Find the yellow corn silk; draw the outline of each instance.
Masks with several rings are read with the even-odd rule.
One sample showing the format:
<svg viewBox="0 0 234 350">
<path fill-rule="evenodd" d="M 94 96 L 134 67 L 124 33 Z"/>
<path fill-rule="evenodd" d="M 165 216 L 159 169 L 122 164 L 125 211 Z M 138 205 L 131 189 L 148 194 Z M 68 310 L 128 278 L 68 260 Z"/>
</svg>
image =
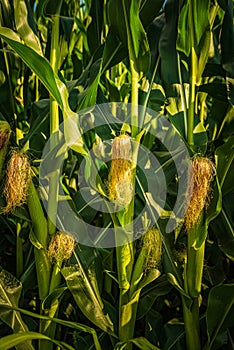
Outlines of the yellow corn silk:
<svg viewBox="0 0 234 350">
<path fill-rule="evenodd" d="M 215 167 L 211 160 L 205 157 L 196 157 L 193 161 L 192 166 L 193 174 L 192 176 L 193 186 L 191 199 L 185 216 L 185 226 L 187 230 L 191 229 L 198 220 L 200 214 L 204 207 L 208 206 L 210 197 L 211 183 L 215 175 L 216 171 Z"/>
<path fill-rule="evenodd" d="M 29 162 L 27 155 L 23 152 L 19 151 L 13 151 L 12 155 L 8 164 L 7 171 L 7 176 L 4 190 L 4 194 L 6 199 L 6 206 L 4 209 L 4 213 L 8 213 L 18 206 L 22 206 L 26 202 L 28 194 L 28 190 L 29 184 L 31 180 L 31 170 Z"/>
<path fill-rule="evenodd" d="M 75 242 L 73 237 L 63 232 L 57 232 L 52 238 L 49 245 L 48 250 L 48 256 L 52 263 L 53 262 L 58 263 L 62 263 L 63 261 L 68 260 L 71 256 L 74 250 L 75 246 Z"/>
<path fill-rule="evenodd" d="M 144 270 L 147 271 L 147 270 L 155 268 L 160 264 L 162 255 L 162 239 L 159 230 L 154 227 L 153 227 L 142 236 L 141 243 L 142 249 L 145 255 L 145 263 Z"/>
<path fill-rule="evenodd" d="M 133 181 L 132 155 L 131 139 L 128 135 L 124 134 L 114 138 L 112 146 L 112 158 L 110 170 L 108 178 L 108 191 L 110 200 L 113 201 L 118 205 L 125 207 L 130 203 L 134 194 Z"/>
</svg>

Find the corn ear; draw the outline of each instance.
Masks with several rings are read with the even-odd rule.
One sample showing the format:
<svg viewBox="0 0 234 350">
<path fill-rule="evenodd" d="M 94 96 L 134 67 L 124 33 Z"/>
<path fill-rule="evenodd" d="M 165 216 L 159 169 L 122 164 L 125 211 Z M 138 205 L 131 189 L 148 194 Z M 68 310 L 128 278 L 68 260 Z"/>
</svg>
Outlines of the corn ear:
<svg viewBox="0 0 234 350">
<path fill-rule="evenodd" d="M 197 223 L 202 210 L 208 206 L 210 198 L 211 187 L 211 183 L 215 175 L 216 171 L 215 166 L 209 158 L 205 157 L 200 157 L 198 156 L 194 158 L 192 164 L 193 172 L 192 176 L 193 180 L 193 185 L 191 198 L 185 217 L 185 226 L 187 231 L 189 230 Z"/>
<path fill-rule="evenodd" d="M 23 205 L 27 200 L 29 183 L 31 179 L 31 170 L 29 162 L 27 155 L 23 152 L 16 150 L 18 151 L 13 151 L 10 159 L 8 164 L 7 171 L 6 181 L 4 189 L 4 193 L 6 200 L 6 206 L 4 209 L 4 213 L 7 213 L 15 209 L 15 207 Z"/>
<path fill-rule="evenodd" d="M 125 207 L 131 202 L 133 195 L 133 178 L 132 163 L 132 159 L 131 138 L 127 135 L 124 134 L 114 138 L 112 148 L 112 157 L 111 166 L 108 178 L 108 191 L 110 200 L 115 202 L 118 205 Z"/>
<path fill-rule="evenodd" d="M 66 260 L 68 260 L 71 256 L 75 246 L 75 242 L 73 237 L 63 232 L 58 232 L 54 235 L 53 235 L 48 248 L 48 256 L 51 262 L 55 262 L 59 264 Z"/>
</svg>

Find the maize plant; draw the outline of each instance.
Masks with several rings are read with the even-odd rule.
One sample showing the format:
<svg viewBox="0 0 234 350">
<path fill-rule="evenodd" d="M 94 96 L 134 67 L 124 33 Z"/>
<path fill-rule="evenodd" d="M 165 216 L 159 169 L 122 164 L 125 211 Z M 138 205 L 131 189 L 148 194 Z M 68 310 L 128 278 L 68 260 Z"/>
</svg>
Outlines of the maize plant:
<svg viewBox="0 0 234 350">
<path fill-rule="evenodd" d="M 0 349 L 32 350 L 85 349 L 200 350 L 233 349 L 234 305 L 234 181 L 234 47 L 233 0 L 45 0 L 0 0 L 0 309 Z"/>
</svg>

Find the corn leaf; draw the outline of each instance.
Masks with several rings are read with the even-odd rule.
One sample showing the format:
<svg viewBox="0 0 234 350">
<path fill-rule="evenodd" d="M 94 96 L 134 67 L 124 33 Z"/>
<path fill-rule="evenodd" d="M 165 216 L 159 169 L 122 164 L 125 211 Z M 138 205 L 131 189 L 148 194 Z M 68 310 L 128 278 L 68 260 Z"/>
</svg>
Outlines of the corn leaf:
<svg viewBox="0 0 234 350">
<path fill-rule="evenodd" d="M 18 34 L 8 28 L 0 27 L 0 37 L 6 41 L 15 51 L 20 57 L 32 70 L 39 78 L 48 90 L 58 103 L 62 107 L 62 101 L 61 96 L 56 83 L 55 76 L 51 67 L 47 59 L 39 54 L 31 48 L 21 43 L 21 40 Z"/>
<path fill-rule="evenodd" d="M 0 268 L 0 317 L 2 321 L 6 323 L 10 327 L 11 327 L 14 333 L 23 333 L 28 332 L 28 328 L 22 319 L 20 313 L 16 311 L 10 309 L 6 309 L 5 306 L 17 307 L 21 293 L 22 288 L 22 284 L 13 276 L 8 272 Z M 25 343 L 17 346 L 17 350 L 34 350 L 30 342 Z M 1 338 L 0 343 L 0 349 L 6 349 L 2 347 Z"/>
<path fill-rule="evenodd" d="M 101 329 L 110 334 L 114 335 L 114 328 L 113 323 L 109 316 L 104 309 L 104 305 L 102 300 L 96 283 L 95 282 L 95 277 L 91 272 L 88 276 L 85 272 L 81 264 L 77 255 L 75 254 L 78 265 L 73 265 L 68 267 L 64 267 L 61 271 L 66 281 L 67 285 L 73 296 L 77 304 L 83 313 L 89 320 L 95 324 Z"/>
<path fill-rule="evenodd" d="M 216 165 L 217 171 L 217 176 L 219 180 L 220 186 L 222 190 L 223 195 L 224 195 L 230 192 L 234 189 L 233 175 L 232 168 L 233 170 L 234 160 L 234 136 L 231 136 L 226 143 L 218 147 L 215 152 L 216 161 L 217 167 Z"/>
<path fill-rule="evenodd" d="M 33 312 L 23 309 L 15 307 L 4 306 L 5 310 L 15 311 L 19 312 L 28 316 L 42 320 L 49 321 L 51 321 L 57 324 L 74 329 L 80 331 L 89 333 L 93 336 L 93 340 L 95 345 L 95 349 L 97 350 L 101 350 L 101 348 L 96 332 L 93 328 L 90 327 L 77 322 L 74 322 L 60 319 L 53 317 L 53 318 L 46 316 L 37 314 Z"/>
<path fill-rule="evenodd" d="M 26 350 L 27 349 L 25 345 L 27 341 L 30 341 L 36 339 L 40 339 L 47 340 L 55 344 L 63 349 L 74 350 L 74 348 L 66 343 L 57 341 L 46 336 L 40 333 L 34 332 L 23 332 L 25 333 L 14 334 L 6 336 L 0 339 L 0 349 L 2 350 L 6 350 L 10 349 L 15 346 L 18 350 L 20 347 L 18 346 L 22 345 L 22 350 Z M 30 348 L 34 350 L 34 347 Z"/>
<path fill-rule="evenodd" d="M 234 320 L 233 316 L 234 308 L 234 284 L 228 284 L 226 285 L 219 285 L 212 288 L 209 295 L 208 300 L 208 304 L 206 317 L 208 338 L 209 342 L 209 346 L 205 349 L 211 349 L 214 342 L 220 332 L 225 330 L 229 327 L 234 326 Z"/>
<path fill-rule="evenodd" d="M 139 72 L 146 72 L 149 68 L 150 62 L 149 47 L 147 38 L 142 24 L 139 17 L 140 5 L 140 1 L 136 0 L 110 0 L 109 5 L 109 16 L 110 22 L 116 34 L 120 41 L 124 44 L 125 48 L 129 50 L 129 57 L 134 61 L 136 68 Z"/>
<path fill-rule="evenodd" d="M 81 137 L 79 137 L 79 132 L 77 124 L 72 126 L 71 117 L 76 117 L 76 115 L 70 108 L 68 102 L 68 91 L 64 83 L 55 75 L 49 62 L 45 57 L 40 55 L 30 47 L 27 46 L 21 43 L 21 40 L 18 34 L 8 28 L 0 27 L 0 37 L 6 41 L 15 51 L 20 57 L 38 77 L 47 89 L 57 102 L 64 114 L 64 119 L 68 120 L 65 126 L 65 135 L 67 143 L 72 145 L 70 147 L 76 151 L 84 154 L 83 143 Z M 73 136 L 75 130 L 75 139 Z"/>
<path fill-rule="evenodd" d="M 40 55 L 43 56 L 40 40 L 39 39 L 36 32 L 36 24 L 34 21 L 33 14 L 28 2 L 24 0 L 14 0 L 14 17 L 17 31 L 20 36 L 28 47 L 30 47 L 36 52 Z"/>
<path fill-rule="evenodd" d="M 131 343 L 137 346 L 137 348 L 144 350 L 159 350 L 159 348 L 154 345 L 147 340 L 147 339 L 143 337 L 139 337 L 139 338 L 132 339 L 126 342 L 120 342 L 115 345 L 114 350 L 124 350 L 127 346 L 130 342 Z"/>
</svg>

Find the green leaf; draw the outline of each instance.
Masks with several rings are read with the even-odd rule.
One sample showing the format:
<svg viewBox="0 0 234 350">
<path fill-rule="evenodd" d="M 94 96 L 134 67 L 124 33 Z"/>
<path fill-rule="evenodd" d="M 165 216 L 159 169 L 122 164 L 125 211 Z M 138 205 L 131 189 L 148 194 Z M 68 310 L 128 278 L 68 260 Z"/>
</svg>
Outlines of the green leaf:
<svg viewBox="0 0 234 350">
<path fill-rule="evenodd" d="M 159 18 L 159 26 L 161 20 L 165 21 L 160 34 L 159 47 L 159 51 L 161 59 L 160 61 L 161 69 L 161 74 L 164 82 L 167 84 L 179 83 L 178 64 L 178 54 L 176 50 L 177 26 L 179 10 L 179 2 L 175 1 L 167 1 L 165 5 L 165 15 L 163 18 Z M 183 82 L 186 82 L 185 78 L 182 73 L 182 78 Z"/>
<path fill-rule="evenodd" d="M 30 6 L 29 5 L 28 1 L 22 0 L 14 0 L 14 17 L 17 31 L 21 38 L 27 46 L 31 48 L 41 56 L 43 56 L 41 45 L 40 41 L 36 33 L 36 24 L 34 21 L 33 14 Z"/>
<path fill-rule="evenodd" d="M 222 25 L 221 38 L 221 47 L 222 65 L 225 70 L 227 75 L 226 80 L 228 95 L 230 102 L 234 105 L 234 65 L 233 61 L 234 53 L 234 38 L 233 15 L 233 0 L 227 0 L 227 5 Z"/>
<path fill-rule="evenodd" d="M 207 225 L 218 216 L 222 208 L 222 195 L 220 186 L 218 180 L 218 178 L 216 177 L 214 185 L 212 198 L 206 213 L 206 221 Z"/>
<path fill-rule="evenodd" d="M 139 319 L 146 315 L 151 309 L 157 297 L 162 296 L 168 294 L 172 287 L 171 286 L 167 280 L 165 274 L 157 279 L 156 283 L 153 283 L 148 286 L 142 290 L 141 296 L 139 302 L 137 313 L 137 319 Z"/>
<path fill-rule="evenodd" d="M 59 300 L 67 289 L 67 287 L 60 287 L 58 288 L 57 288 L 44 299 L 42 305 L 43 310 L 50 309 L 54 302 L 54 301 Z"/>
<path fill-rule="evenodd" d="M 159 350 L 159 348 L 154 345 L 147 340 L 147 339 L 143 337 L 138 337 L 140 338 L 131 339 L 127 341 L 123 342 L 119 342 L 115 345 L 114 350 L 122 350 L 126 348 L 129 343 L 131 343 L 135 345 L 140 349 L 145 350 Z"/>
<path fill-rule="evenodd" d="M 39 78 L 48 90 L 58 103 L 61 107 L 63 105 L 60 93 L 56 83 L 55 75 L 49 62 L 46 58 L 40 55 L 30 47 L 27 46 L 21 43 L 20 37 L 15 32 L 8 28 L 0 27 L 0 37 L 6 41 L 15 51 L 20 57 L 32 70 Z"/>
<path fill-rule="evenodd" d="M 192 29 L 191 26 L 193 26 L 194 34 L 194 45 L 198 55 L 200 52 L 198 51 L 202 38 L 208 29 L 208 32 L 210 27 L 209 16 L 209 0 L 194 0 L 193 2 L 189 1 L 185 1 L 179 17 L 177 45 L 177 49 L 183 52 L 188 56 L 189 56 L 191 48 L 190 38 L 189 34 Z M 193 21 L 191 21 L 190 14 L 191 14 Z M 191 5 L 191 9 L 189 8 Z"/>
<path fill-rule="evenodd" d="M 67 121 L 64 126 L 65 132 L 65 137 L 68 144 L 71 144 L 71 148 L 78 152 L 85 154 L 85 151 L 83 147 L 83 142 L 81 137 L 79 137 L 79 130 L 77 125 L 74 125 L 74 120 L 70 117 L 77 118 L 76 114 L 71 110 L 68 101 L 68 91 L 64 83 L 55 75 L 49 61 L 45 57 L 40 55 L 31 48 L 21 43 L 20 37 L 13 31 L 8 28 L 0 27 L 0 37 L 6 41 L 15 51 L 20 57 L 38 77 L 57 102 L 63 112 L 64 117 Z M 97 85 L 99 81 L 99 75 L 94 81 L 94 83 L 89 91 L 89 93 L 86 97 L 86 101 L 88 100 L 90 104 L 95 104 L 96 101 Z M 84 103 L 80 105 L 84 107 L 88 104 L 83 102 Z M 73 142 L 77 140 L 76 144 Z"/>
<path fill-rule="evenodd" d="M 106 40 L 103 53 L 102 62 L 102 67 L 103 65 L 102 72 L 106 70 L 122 61 L 127 55 L 127 50 L 123 44 L 118 38 L 115 33 L 113 28 L 111 27 L 110 26 Z"/>
<path fill-rule="evenodd" d="M 92 19 L 92 21 L 87 30 L 87 36 L 90 53 L 93 54 L 101 45 L 102 32 L 103 20 L 103 1 L 98 0 L 94 0 L 91 2 L 91 6 L 90 10 L 89 15 Z"/>
<path fill-rule="evenodd" d="M 77 322 L 74 322 L 60 319 L 53 317 L 53 318 L 46 316 L 37 314 L 33 312 L 23 309 L 15 307 L 4 306 L 6 307 L 4 308 L 11 311 L 15 311 L 20 312 L 31 317 L 33 317 L 42 320 L 51 321 L 57 324 L 74 329 L 79 331 L 86 332 L 92 334 L 96 350 L 102 350 L 97 336 L 96 331 L 92 328 L 90 327 Z"/>
<path fill-rule="evenodd" d="M 216 149 L 215 154 L 216 162 L 217 176 L 219 180 L 220 186 L 222 190 L 223 195 L 227 194 L 227 193 L 232 191 L 234 189 L 233 172 L 232 172 L 234 165 L 234 136 L 231 136 L 226 143 Z"/>
<path fill-rule="evenodd" d="M 13 276 L 8 272 L 4 270 L 0 267 L 0 316 L 1 320 L 5 322 L 9 327 L 11 327 L 14 333 L 18 333 L 23 332 L 23 333 L 28 332 L 28 328 L 23 321 L 19 312 L 10 309 L 6 309 L 5 306 L 17 307 L 21 293 L 22 288 L 22 284 Z M 30 342 L 26 342 L 26 343 L 17 347 L 17 350 L 34 350 Z M 1 347 L 1 338 L 0 341 L 0 349 L 6 349 Z"/>
<path fill-rule="evenodd" d="M 223 331 L 230 327 L 234 326 L 234 320 L 233 316 L 234 308 L 234 284 L 227 284 L 225 285 L 219 285 L 212 288 L 209 295 L 208 300 L 207 312 L 206 317 L 207 326 L 208 340 L 209 345 L 206 349 L 212 349 L 212 346 L 218 334 Z"/>
<path fill-rule="evenodd" d="M 188 57 L 191 53 L 192 44 L 193 45 L 198 59 L 197 70 L 196 69 L 197 80 L 198 82 L 201 77 L 205 68 L 208 58 L 210 49 L 211 31 L 210 25 L 213 25 L 216 14 L 216 5 L 214 5 L 214 10 L 212 7 L 209 0 L 196 0 L 194 1 L 185 1 L 184 5 L 182 8 L 179 18 L 178 26 L 177 49 Z"/>
<path fill-rule="evenodd" d="M 140 19 L 142 23 L 145 28 L 157 17 L 165 1 L 166 0 L 157 0 L 159 1 L 151 0 L 143 0 L 145 1 L 141 1 L 140 8 Z"/>
<path fill-rule="evenodd" d="M 234 261 L 234 231 L 233 226 L 234 228 L 233 215 L 233 195 L 234 194 L 230 193 L 224 197 L 223 200 L 222 209 L 219 216 L 213 221 L 211 222 L 211 226 L 212 230 L 215 234 L 218 244 L 218 245 L 221 250 L 227 257 L 233 261 Z"/>
<path fill-rule="evenodd" d="M 87 275 L 84 271 L 77 256 L 78 265 L 76 265 L 65 267 L 61 271 L 66 281 L 67 285 L 73 296 L 77 304 L 83 313 L 89 320 L 95 324 L 101 329 L 108 333 L 113 335 L 114 328 L 113 323 L 107 313 L 105 313 L 104 306 L 102 301 L 98 290 L 97 285 L 95 287 L 95 276 Z"/>
<path fill-rule="evenodd" d="M 46 336 L 40 333 L 34 332 L 23 332 L 25 333 L 14 334 L 6 336 L 0 339 L 0 349 L 2 350 L 6 350 L 10 349 L 15 346 L 19 349 L 19 345 L 22 345 L 21 350 L 26 350 L 26 342 L 32 340 L 36 339 L 40 339 L 47 340 L 55 344 L 63 349 L 74 350 L 74 348 L 66 343 L 57 341 Z M 34 349 L 33 347 L 30 349 Z"/>
<path fill-rule="evenodd" d="M 190 298 L 188 294 L 186 294 L 186 293 L 183 288 L 182 288 L 178 282 L 178 281 L 174 275 L 172 273 L 168 272 L 167 275 L 168 281 L 183 295 L 187 298 L 189 299 Z"/>
<path fill-rule="evenodd" d="M 156 269 L 150 269 L 147 273 L 141 280 L 137 286 L 137 291 L 141 290 L 140 291 L 149 284 L 158 278 L 161 274 L 161 273 L 158 269 L 154 268 Z"/>
<path fill-rule="evenodd" d="M 129 52 L 129 57 L 133 60 L 135 65 L 135 69 L 139 72 L 147 72 L 149 68 L 150 62 L 150 54 L 148 42 L 144 29 L 139 17 L 140 5 L 140 0 L 129 0 L 125 1 L 121 0 L 110 0 L 109 5 L 109 19 L 112 26 L 116 34 L 125 47 Z"/>
</svg>

